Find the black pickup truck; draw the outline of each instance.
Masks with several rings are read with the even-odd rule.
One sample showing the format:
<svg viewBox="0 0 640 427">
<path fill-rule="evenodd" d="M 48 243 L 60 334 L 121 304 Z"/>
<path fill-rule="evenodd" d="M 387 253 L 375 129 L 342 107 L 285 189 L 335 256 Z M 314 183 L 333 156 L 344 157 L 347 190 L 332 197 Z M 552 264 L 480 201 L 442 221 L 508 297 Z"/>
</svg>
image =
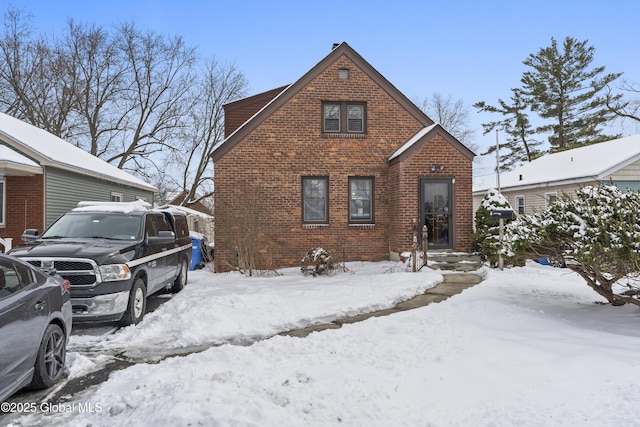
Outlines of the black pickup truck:
<svg viewBox="0 0 640 427">
<path fill-rule="evenodd" d="M 191 262 L 192 248 L 186 217 L 178 211 L 154 209 L 145 201 L 131 202 L 80 202 L 78 207 L 60 217 L 40 235 L 33 229 L 26 229 L 22 237 L 26 244 L 12 249 L 9 253 L 37 267 L 52 269 L 71 283 L 71 298 L 74 323 L 86 322 L 118 321 L 122 325 L 138 324 L 145 315 L 147 296 L 163 290 L 178 292 L 186 285 L 188 268 Z"/>
</svg>

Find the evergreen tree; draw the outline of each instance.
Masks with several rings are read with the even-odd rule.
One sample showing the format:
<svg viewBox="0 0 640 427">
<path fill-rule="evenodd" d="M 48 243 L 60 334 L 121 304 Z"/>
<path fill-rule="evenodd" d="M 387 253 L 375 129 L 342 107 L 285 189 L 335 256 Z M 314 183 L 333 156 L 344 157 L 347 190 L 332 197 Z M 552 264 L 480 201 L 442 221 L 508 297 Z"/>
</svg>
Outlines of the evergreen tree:
<svg viewBox="0 0 640 427">
<path fill-rule="evenodd" d="M 566 36 L 560 51 L 556 39 L 551 38 L 551 46 L 541 49 L 538 53 L 530 55 L 522 62 L 531 69 L 523 74 L 521 79 L 523 95 L 531 109 L 544 119 L 550 119 L 551 123 L 538 127 L 537 132 L 552 132 L 549 141 L 552 148 L 563 150 L 617 138 L 620 135 L 604 135 L 601 126 L 614 118 L 614 114 L 608 109 L 606 96 L 600 94 L 602 90 L 619 77 L 622 73 L 611 73 L 604 75 L 605 66 L 591 67 L 594 56 L 595 48 L 587 45 L 588 40 L 580 41 Z"/>
<path fill-rule="evenodd" d="M 476 102 L 473 106 L 481 111 L 501 114 L 505 117 L 501 120 L 483 124 L 484 135 L 494 130 L 502 130 L 506 135 L 506 141 L 499 144 L 499 162 L 501 171 L 508 171 L 524 162 L 528 162 L 542 155 L 542 151 L 537 148 L 542 143 L 531 138 L 536 133 L 530 122 L 526 111 L 528 107 L 519 89 L 512 89 L 511 105 L 501 99 L 498 100 L 499 106 L 495 107 L 482 102 Z M 494 153 L 497 147 L 493 144 L 483 155 Z"/>
<path fill-rule="evenodd" d="M 575 195 L 562 194 L 557 201 L 544 210 L 528 215 L 522 215 L 505 227 L 502 252 L 507 258 L 518 255 L 532 257 L 546 256 L 580 275 L 589 287 L 615 305 L 633 304 L 640 307 L 640 284 L 637 279 L 640 271 L 640 193 L 633 191 L 624 192 L 613 185 L 602 185 L 595 187 L 590 186 L 578 190 Z"/>
</svg>

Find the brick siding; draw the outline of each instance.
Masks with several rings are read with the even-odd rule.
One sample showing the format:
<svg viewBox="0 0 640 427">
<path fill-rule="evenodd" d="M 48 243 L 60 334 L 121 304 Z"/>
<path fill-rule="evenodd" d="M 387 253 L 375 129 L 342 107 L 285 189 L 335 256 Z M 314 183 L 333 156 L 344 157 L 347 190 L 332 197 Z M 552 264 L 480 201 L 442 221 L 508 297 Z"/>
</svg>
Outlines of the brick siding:
<svg viewBox="0 0 640 427">
<path fill-rule="evenodd" d="M 425 164 L 430 166 L 436 160 L 448 165 L 446 173 L 456 174 L 456 194 L 461 196 L 459 211 L 460 232 L 471 234 L 471 162 L 444 140 L 426 144 L 424 149 L 397 165 L 389 168 L 388 157 L 424 126 L 344 54 L 325 69 L 224 155 L 215 161 L 215 233 L 216 267 L 219 272 L 235 265 L 236 249 L 246 244 L 241 239 L 257 235 L 256 252 L 273 267 L 298 266 L 304 254 L 310 249 L 320 246 L 332 252 L 338 260 L 388 260 L 390 248 L 401 248 L 411 244 L 411 236 L 406 234 L 408 222 L 417 215 L 417 177 L 426 176 Z M 367 134 L 361 137 L 324 136 L 321 131 L 321 101 L 363 101 L 367 103 Z M 325 226 L 306 226 L 302 224 L 302 176 L 328 176 L 329 224 Z M 374 176 L 375 225 L 349 225 L 348 220 L 348 180 L 350 176 Z M 470 247 L 468 235 L 456 239 L 456 245 L 461 251 Z M 338 69 L 349 69 L 349 79 L 338 80 Z M 466 219 L 469 225 L 461 224 Z"/>
<path fill-rule="evenodd" d="M 22 243 L 21 236 L 24 230 L 28 228 L 35 228 L 42 232 L 44 228 L 44 175 L 36 175 L 34 176 L 9 176 L 5 177 L 6 201 L 5 226 L 0 229 L 0 238 L 13 238 L 13 247 Z"/>
</svg>

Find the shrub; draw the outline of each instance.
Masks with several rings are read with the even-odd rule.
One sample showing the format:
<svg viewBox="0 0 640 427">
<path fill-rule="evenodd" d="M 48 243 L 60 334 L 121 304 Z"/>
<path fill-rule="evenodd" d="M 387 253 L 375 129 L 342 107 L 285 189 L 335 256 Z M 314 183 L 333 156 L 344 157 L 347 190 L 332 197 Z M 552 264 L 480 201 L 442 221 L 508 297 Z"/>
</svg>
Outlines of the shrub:
<svg viewBox="0 0 640 427">
<path fill-rule="evenodd" d="M 333 270 L 334 266 L 333 260 L 331 254 L 323 248 L 315 248 L 306 253 L 302 260 L 302 264 L 301 269 L 302 273 L 306 275 L 311 274 L 315 277 L 317 275 L 330 273 Z"/>
<path fill-rule="evenodd" d="M 614 305 L 634 304 L 640 306 L 640 287 L 637 280 L 640 270 L 640 193 L 634 191 L 624 192 L 612 185 L 604 185 L 597 187 L 590 186 L 579 190 L 573 198 L 564 194 L 553 204 L 546 209 L 531 215 L 523 215 L 506 227 L 503 252 L 508 256 L 519 254 L 548 256 L 552 262 L 561 263 L 581 276 L 591 288 Z"/>
</svg>

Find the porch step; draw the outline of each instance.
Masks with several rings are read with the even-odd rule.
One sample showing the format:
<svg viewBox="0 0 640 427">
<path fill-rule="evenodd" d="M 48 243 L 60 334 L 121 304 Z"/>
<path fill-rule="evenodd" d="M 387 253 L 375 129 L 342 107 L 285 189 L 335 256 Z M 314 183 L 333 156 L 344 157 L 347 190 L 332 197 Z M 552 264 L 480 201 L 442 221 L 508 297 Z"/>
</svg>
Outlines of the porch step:
<svg viewBox="0 0 640 427">
<path fill-rule="evenodd" d="M 482 260 L 480 254 L 472 253 L 448 252 L 427 252 L 427 258 L 428 268 L 450 271 L 468 272 L 477 270 L 482 267 Z"/>
</svg>

